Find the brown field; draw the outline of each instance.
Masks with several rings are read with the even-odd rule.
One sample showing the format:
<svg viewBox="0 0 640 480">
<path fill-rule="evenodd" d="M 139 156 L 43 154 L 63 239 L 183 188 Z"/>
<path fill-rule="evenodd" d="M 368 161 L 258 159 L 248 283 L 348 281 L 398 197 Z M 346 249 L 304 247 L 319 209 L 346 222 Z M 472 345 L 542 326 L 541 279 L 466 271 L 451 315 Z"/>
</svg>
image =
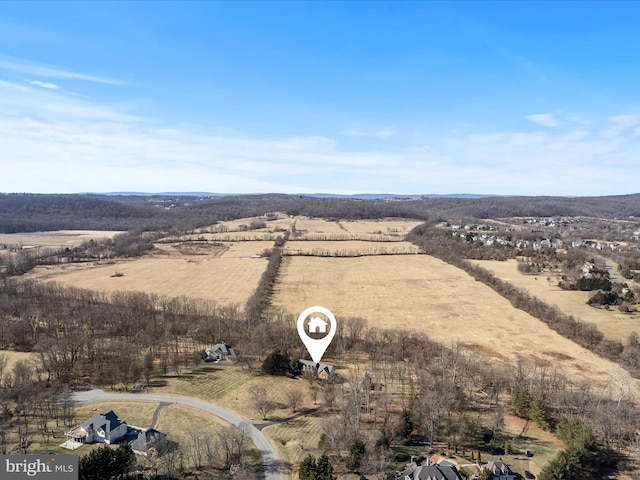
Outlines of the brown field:
<svg viewBox="0 0 640 480">
<path fill-rule="evenodd" d="M 34 358 L 34 354 L 30 352 L 19 352 L 8 350 L 0 350 L 0 357 L 7 354 L 8 359 L 8 363 L 5 369 L 5 373 L 11 370 L 16 362 L 20 360 L 31 360 Z"/>
<path fill-rule="evenodd" d="M 340 224 L 334 221 L 319 218 L 300 216 L 295 218 L 295 226 L 297 235 L 303 236 L 320 235 L 333 236 L 337 235 L 342 236 L 350 233 L 341 228 Z"/>
<path fill-rule="evenodd" d="M 266 217 L 259 216 L 242 218 L 228 221 L 223 221 L 216 224 L 198 229 L 198 233 L 214 233 L 227 231 L 230 232 L 239 232 L 242 226 L 249 226 L 254 221 L 262 222 L 266 224 L 266 228 L 257 230 L 262 232 L 271 231 L 278 228 L 285 229 L 289 229 L 292 222 L 292 220 L 288 215 L 281 213 L 276 213 L 278 219 L 272 220 L 267 220 Z"/>
<path fill-rule="evenodd" d="M 39 280 L 54 281 L 66 285 L 107 292 L 120 291 L 140 291 L 173 297 L 182 295 L 214 301 L 221 304 L 244 303 L 252 295 L 267 264 L 267 260 L 251 258 L 252 255 L 272 246 L 272 242 L 240 242 L 227 245 L 228 248 L 220 256 L 183 254 L 169 245 L 163 244 L 153 253 L 137 259 L 112 262 L 99 262 L 88 264 L 70 264 L 55 266 L 39 267 L 26 276 Z M 121 277 L 111 277 L 116 272 L 123 273 Z"/>
<path fill-rule="evenodd" d="M 409 242 L 372 242 L 355 240 L 357 241 L 289 241 L 285 244 L 284 251 L 285 254 L 296 255 L 337 256 L 347 256 L 357 254 L 364 255 L 420 253 L 418 247 Z"/>
<path fill-rule="evenodd" d="M 600 331 L 608 338 L 626 344 L 629 334 L 634 331 L 640 334 L 640 313 L 623 314 L 615 306 L 609 309 L 590 307 L 586 302 L 593 293 L 578 291 L 568 291 L 560 289 L 557 285 L 559 278 L 553 275 L 551 285 L 547 281 L 547 273 L 536 275 L 524 275 L 517 271 L 517 263 L 514 259 L 505 262 L 495 261 L 474 261 L 480 266 L 487 269 L 502 280 L 525 289 L 533 296 L 537 297 L 547 303 L 556 306 L 564 313 L 583 321 L 595 323 Z"/>
<path fill-rule="evenodd" d="M 102 231 L 80 230 L 59 230 L 61 231 L 39 232 L 8 234 L 0 234 L 0 249 L 2 245 L 13 246 L 17 245 L 26 246 L 61 247 L 70 247 L 77 246 L 85 241 L 102 239 L 103 238 L 111 238 L 116 235 L 124 232 L 116 231 Z"/>
<path fill-rule="evenodd" d="M 547 325 L 522 311 L 513 308 L 509 302 L 488 287 L 476 281 L 463 271 L 427 255 L 413 256 L 386 256 L 349 258 L 285 257 L 279 280 L 275 290 L 274 304 L 296 313 L 311 305 L 321 305 L 333 311 L 338 320 L 353 316 L 366 317 L 370 326 L 423 330 L 435 340 L 446 344 L 460 340 L 472 349 L 480 350 L 499 361 L 514 361 L 520 357 L 544 362 L 559 369 L 576 380 L 595 381 L 615 389 L 625 389 L 630 385 L 635 392 L 640 392 L 640 385 L 622 368 L 593 354 L 551 330 Z"/>
<path fill-rule="evenodd" d="M 269 241 L 272 243 L 279 236 L 284 235 L 284 232 L 278 232 L 272 233 L 262 229 L 258 230 L 241 232 L 211 233 L 198 234 L 180 237 L 182 239 L 192 239 L 204 238 L 211 241 L 232 242 L 263 241 Z"/>
<path fill-rule="evenodd" d="M 425 223 L 421 220 L 401 219 L 390 218 L 379 220 L 360 220 L 356 221 L 342 220 L 339 222 L 349 233 L 357 235 L 386 235 L 399 236 L 403 237 L 411 231 L 416 226 Z"/>
</svg>

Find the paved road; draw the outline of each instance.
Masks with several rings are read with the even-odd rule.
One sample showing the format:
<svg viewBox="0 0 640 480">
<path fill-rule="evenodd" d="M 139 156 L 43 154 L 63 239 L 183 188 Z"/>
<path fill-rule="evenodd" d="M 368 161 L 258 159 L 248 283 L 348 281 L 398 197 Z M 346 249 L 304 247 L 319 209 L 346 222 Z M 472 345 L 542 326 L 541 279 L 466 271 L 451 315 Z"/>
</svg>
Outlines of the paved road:
<svg viewBox="0 0 640 480">
<path fill-rule="evenodd" d="M 181 404 L 193 407 L 215 415 L 232 424 L 246 431 L 262 455 L 265 480 L 283 480 L 280 462 L 276 451 L 261 432 L 257 428 L 240 417 L 219 407 L 206 402 L 186 397 L 151 394 L 129 393 L 110 393 L 97 389 L 73 392 L 72 399 L 79 403 L 106 400 L 141 400 Z"/>
</svg>

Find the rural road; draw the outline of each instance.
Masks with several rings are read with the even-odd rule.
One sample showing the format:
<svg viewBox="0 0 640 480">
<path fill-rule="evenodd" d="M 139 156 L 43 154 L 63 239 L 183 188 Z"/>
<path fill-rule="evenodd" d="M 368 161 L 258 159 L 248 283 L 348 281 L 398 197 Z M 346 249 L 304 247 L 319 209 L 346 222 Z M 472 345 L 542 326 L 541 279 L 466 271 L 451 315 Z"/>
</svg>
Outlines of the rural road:
<svg viewBox="0 0 640 480">
<path fill-rule="evenodd" d="M 240 417 L 224 409 L 209 403 L 191 398 L 167 395 L 131 393 L 110 393 L 97 389 L 73 392 L 72 398 L 75 402 L 82 403 L 105 400 L 152 401 L 181 404 L 193 407 L 215 415 L 232 424 L 246 431 L 262 455 L 265 480 L 283 480 L 280 462 L 276 451 L 262 433 L 257 428 Z"/>
</svg>

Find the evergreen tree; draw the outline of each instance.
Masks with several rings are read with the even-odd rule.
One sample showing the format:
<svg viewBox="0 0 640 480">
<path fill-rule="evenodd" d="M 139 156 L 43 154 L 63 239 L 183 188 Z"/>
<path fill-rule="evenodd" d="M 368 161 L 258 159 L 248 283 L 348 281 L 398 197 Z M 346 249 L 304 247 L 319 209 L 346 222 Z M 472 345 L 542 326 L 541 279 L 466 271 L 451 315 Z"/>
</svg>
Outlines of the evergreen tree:
<svg viewBox="0 0 640 480">
<path fill-rule="evenodd" d="M 333 468 L 331 464 L 327 455 L 323 453 L 319 458 L 317 462 L 317 474 L 314 480 L 334 480 L 337 478 L 333 476 Z"/>
<path fill-rule="evenodd" d="M 120 480 L 126 477 L 134 463 L 135 459 L 135 455 L 130 445 L 126 443 L 122 443 L 117 449 L 112 449 L 107 446 L 101 447 L 80 458 L 79 463 L 79 476 L 80 480 Z"/>
<path fill-rule="evenodd" d="M 541 397 L 536 397 L 531 403 L 530 409 L 529 411 L 530 419 L 536 423 L 544 430 L 549 430 L 551 426 L 551 420 L 549 412 L 544 402 Z"/>
<path fill-rule="evenodd" d="M 397 437 L 405 439 L 410 436 L 414 428 L 413 424 L 411 411 L 406 408 L 402 410 L 401 415 L 400 422 L 396 428 L 395 432 Z"/>
<path fill-rule="evenodd" d="M 301 463 L 299 470 L 299 476 L 300 480 L 316 480 L 317 467 L 315 457 L 310 454 L 309 453 Z"/>
<path fill-rule="evenodd" d="M 346 467 L 349 471 L 354 472 L 358 470 L 361 464 L 362 457 L 365 452 L 365 443 L 361 440 L 356 440 L 351 446 L 349 455 L 346 462 Z"/>
<path fill-rule="evenodd" d="M 512 412 L 517 416 L 522 418 L 529 419 L 531 403 L 531 398 L 528 392 L 518 390 L 513 394 L 510 407 Z"/>
</svg>

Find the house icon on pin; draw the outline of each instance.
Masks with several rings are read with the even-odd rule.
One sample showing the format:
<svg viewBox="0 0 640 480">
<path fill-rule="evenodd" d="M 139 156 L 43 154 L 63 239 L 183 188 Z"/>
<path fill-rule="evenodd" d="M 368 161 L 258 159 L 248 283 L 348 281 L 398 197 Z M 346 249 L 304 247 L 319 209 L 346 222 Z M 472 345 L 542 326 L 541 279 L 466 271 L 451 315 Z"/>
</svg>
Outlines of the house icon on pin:
<svg viewBox="0 0 640 480">
<path fill-rule="evenodd" d="M 309 333 L 327 333 L 327 321 L 315 316 L 311 318 L 308 324 L 308 329 Z"/>
</svg>

